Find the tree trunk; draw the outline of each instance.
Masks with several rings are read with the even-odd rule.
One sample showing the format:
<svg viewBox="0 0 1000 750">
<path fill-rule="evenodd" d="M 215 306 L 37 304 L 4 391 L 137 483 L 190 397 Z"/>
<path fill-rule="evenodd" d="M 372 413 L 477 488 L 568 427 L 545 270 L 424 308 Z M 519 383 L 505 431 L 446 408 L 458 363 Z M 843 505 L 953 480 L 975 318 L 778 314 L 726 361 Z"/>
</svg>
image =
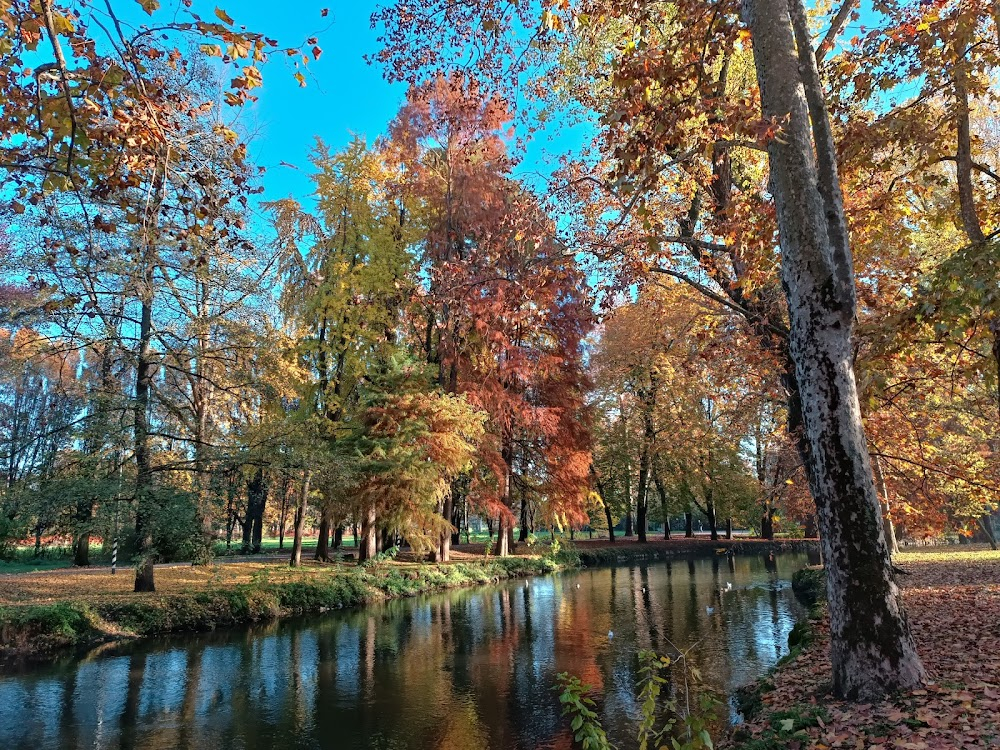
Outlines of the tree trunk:
<svg viewBox="0 0 1000 750">
<path fill-rule="evenodd" d="M 733 523 L 731 517 L 727 517 L 725 524 L 725 538 L 730 541 L 733 537 Z"/>
<path fill-rule="evenodd" d="M 147 268 L 142 281 L 139 335 L 137 350 L 134 419 L 134 453 L 136 465 L 135 495 L 137 504 L 136 521 L 136 534 L 137 550 L 140 557 L 134 583 L 134 592 L 155 592 L 154 567 L 154 557 L 152 473 L 149 438 L 149 414 L 152 379 L 155 368 L 151 351 L 153 266 L 147 258 Z"/>
<path fill-rule="evenodd" d="M 329 512 L 324 510 L 322 513 L 318 533 L 317 544 L 314 557 L 317 561 L 325 562 L 329 562 L 329 547 L 330 525 Z"/>
<path fill-rule="evenodd" d="M 510 531 L 508 528 L 509 525 L 505 515 L 501 514 L 499 521 L 497 540 L 496 555 L 500 557 L 507 557 L 510 553 Z"/>
<path fill-rule="evenodd" d="M 979 518 L 979 524 L 992 550 L 997 550 L 998 546 L 997 539 L 993 522 L 993 516 L 991 513 L 987 513 Z"/>
<path fill-rule="evenodd" d="M 591 477 L 598 492 L 606 518 L 609 534 L 609 542 L 614 544 L 615 540 L 614 525 L 613 518 L 610 507 L 608 503 L 604 485 L 600 479 L 593 465 L 591 465 L 589 471 Z"/>
<path fill-rule="evenodd" d="M 894 525 L 891 515 L 891 508 L 887 485 L 882 468 L 882 462 L 880 457 L 876 455 L 874 465 L 875 477 L 878 483 L 880 495 L 880 505 L 883 528 L 890 556 L 897 554 L 899 551 Z"/>
<path fill-rule="evenodd" d="M 774 198 L 780 239 L 782 278 L 788 300 L 790 324 L 789 344 L 802 403 L 805 434 L 809 448 L 809 483 L 817 508 L 826 563 L 834 690 L 839 696 L 862 701 L 877 701 L 891 692 L 916 688 L 924 677 L 895 582 L 880 518 L 880 510 L 862 424 L 853 365 L 852 332 L 856 309 L 853 269 L 830 125 L 801 0 L 744 0 L 744 13 L 751 32 L 764 119 L 783 122 L 781 137 L 769 141 L 770 191 Z"/>
<path fill-rule="evenodd" d="M 774 512 L 768 503 L 764 508 L 764 513 L 761 520 L 761 538 L 768 540 L 774 540 Z"/>
<path fill-rule="evenodd" d="M 452 539 L 452 533 L 454 526 L 442 532 L 437 549 L 436 562 L 449 562 Z M 453 523 L 454 508 L 453 493 L 449 492 L 443 502 L 442 513 L 443 518 L 447 520 L 449 524 Z"/>
<path fill-rule="evenodd" d="M 609 543 L 615 543 L 615 535 L 613 518 L 610 507 L 604 500 L 602 495 L 602 503 L 604 510 L 609 533 Z"/>
<path fill-rule="evenodd" d="M 285 529 L 287 520 L 288 502 L 289 479 L 286 474 L 283 478 L 281 488 L 281 503 L 279 515 L 279 526 L 278 530 L 279 540 L 279 550 L 283 550 L 284 546 Z"/>
<path fill-rule="evenodd" d="M 342 548 L 343 544 L 343 540 L 345 528 L 343 523 L 337 525 L 334 534 L 334 541 L 333 546 L 334 550 L 338 550 Z"/>
<path fill-rule="evenodd" d="M 637 538 L 639 542 L 643 543 L 647 542 L 648 510 L 646 491 L 640 486 L 639 496 L 637 503 L 637 513 L 636 526 Z"/>
<path fill-rule="evenodd" d="M 624 537 L 631 537 L 634 532 L 633 521 L 631 508 L 629 508 L 626 514 L 625 518 Z"/>
<path fill-rule="evenodd" d="M 370 506 L 362 510 L 360 537 L 358 541 L 358 559 L 359 563 L 371 559 L 377 554 L 376 545 L 376 516 L 374 506 Z"/>
<path fill-rule="evenodd" d="M 689 511 L 685 513 L 685 538 L 694 538 L 693 525 L 693 513 Z"/>
<path fill-rule="evenodd" d="M 457 481 L 452 483 L 452 507 L 451 520 L 453 528 L 450 541 L 452 546 L 460 544 L 460 537 L 467 506 L 467 500 L 464 492 L 461 492 Z"/>
<path fill-rule="evenodd" d="M 245 552 L 259 553 L 262 545 L 262 535 L 263 517 L 268 491 L 268 482 L 263 467 L 259 467 L 247 484 L 247 506 L 243 529 L 243 547 Z"/>
<path fill-rule="evenodd" d="M 718 530 L 717 526 L 718 522 L 716 509 L 713 500 L 710 499 L 707 501 L 706 514 L 710 529 L 710 539 L 716 542 L 719 538 Z"/>
<path fill-rule="evenodd" d="M 74 551 L 73 566 L 85 567 L 90 565 L 89 557 L 90 537 L 90 532 L 85 532 L 78 535 L 74 542 L 73 547 Z"/>
<path fill-rule="evenodd" d="M 653 474 L 653 479 L 660 501 L 663 518 L 664 528 L 664 540 L 670 539 L 670 519 L 667 494 L 665 488 L 658 471 L 654 469 Z"/>
<path fill-rule="evenodd" d="M 302 544 L 305 524 L 305 519 L 307 504 L 311 481 L 311 470 L 305 470 L 300 497 L 295 512 L 295 520 L 293 542 L 289 565 L 292 567 L 299 567 L 301 563 Z"/>
<path fill-rule="evenodd" d="M 509 517 L 511 515 L 512 501 L 513 467 L 513 452 L 508 443 L 502 449 L 501 453 L 504 463 L 506 475 L 504 479 L 503 492 L 503 503 L 504 507 L 501 511 L 499 519 L 497 551 L 497 556 L 504 557 L 510 555 L 513 539 L 513 529 Z"/>
</svg>

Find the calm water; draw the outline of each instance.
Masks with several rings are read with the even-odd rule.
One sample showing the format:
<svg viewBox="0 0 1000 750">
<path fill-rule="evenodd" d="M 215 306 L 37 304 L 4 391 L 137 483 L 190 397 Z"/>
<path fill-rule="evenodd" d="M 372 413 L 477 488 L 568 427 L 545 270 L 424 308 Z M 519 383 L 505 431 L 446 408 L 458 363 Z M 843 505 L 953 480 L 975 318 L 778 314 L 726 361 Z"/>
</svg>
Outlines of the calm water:
<svg viewBox="0 0 1000 750">
<path fill-rule="evenodd" d="M 557 673 L 567 670 L 602 690 L 605 725 L 614 741 L 630 748 L 635 716 L 636 650 L 649 647 L 665 653 L 697 644 L 694 657 L 708 682 L 727 691 L 764 673 L 786 650 L 787 633 L 803 612 L 792 596 L 787 579 L 807 562 L 804 555 L 780 555 L 773 564 L 761 557 L 683 560 L 598 569 L 388 603 L 380 606 L 209 634 L 148 640 L 67 663 L 0 675 L 0 748 L 61 748 L 246 748 L 327 748 L 341 750 L 450 750 L 570 748 L 570 738 L 552 688 Z M 732 591 L 718 592 L 731 581 Z"/>
</svg>

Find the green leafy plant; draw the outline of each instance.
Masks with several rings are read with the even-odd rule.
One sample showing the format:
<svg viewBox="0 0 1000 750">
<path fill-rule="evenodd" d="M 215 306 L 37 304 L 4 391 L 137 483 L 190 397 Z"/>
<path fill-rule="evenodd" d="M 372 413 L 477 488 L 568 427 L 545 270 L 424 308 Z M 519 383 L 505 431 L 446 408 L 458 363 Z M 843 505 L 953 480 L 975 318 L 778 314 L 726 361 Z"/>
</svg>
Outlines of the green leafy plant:
<svg viewBox="0 0 1000 750">
<path fill-rule="evenodd" d="M 596 702 L 590 697 L 591 686 L 582 683 L 580 679 L 563 671 L 557 677 L 557 685 L 555 689 L 560 690 L 559 700 L 563 707 L 562 716 L 572 716 L 570 724 L 575 740 L 583 750 L 614 750 L 614 746 L 609 742 L 596 710 Z"/>
<path fill-rule="evenodd" d="M 376 569 L 385 565 L 385 563 L 393 561 L 399 553 L 399 549 L 396 545 L 386 550 L 377 554 L 365 561 L 361 563 L 361 567 Z"/>
<path fill-rule="evenodd" d="M 661 656 L 650 650 L 643 650 L 638 653 L 640 682 L 638 695 L 641 714 L 637 735 L 640 750 L 714 750 L 710 728 L 718 720 L 719 700 L 702 682 L 699 670 L 688 663 L 687 653 L 678 651 L 677 657 Z M 572 675 L 561 673 L 557 678 L 563 714 L 572 716 L 571 725 L 575 740 L 583 750 L 615 750 L 602 726 L 590 688 Z M 680 671 L 682 678 L 675 693 L 670 693 L 668 677 L 663 673 L 672 668 Z"/>
</svg>

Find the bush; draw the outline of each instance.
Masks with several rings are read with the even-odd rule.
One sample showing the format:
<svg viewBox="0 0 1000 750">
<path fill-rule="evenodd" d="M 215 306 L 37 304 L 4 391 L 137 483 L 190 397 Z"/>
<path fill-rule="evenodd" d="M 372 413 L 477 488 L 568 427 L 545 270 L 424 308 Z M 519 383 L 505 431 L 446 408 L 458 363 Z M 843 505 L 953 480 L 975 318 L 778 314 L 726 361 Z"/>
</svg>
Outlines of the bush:
<svg viewBox="0 0 1000 750">
<path fill-rule="evenodd" d="M 793 574 L 792 579 L 792 589 L 798 599 L 807 606 L 813 608 L 818 602 L 826 600 L 826 578 L 824 569 L 820 567 L 806 567 Z"/>
<path fill-rule="evenodd" d="M 85 605 L 71 602 L 59 602 L 50 604 L 21 607 L 7 607 L 0 609 L 0 642 L 5 650 L 16 651 L 46 652 L 56 648 L 71 645 L 96 632 L 94 613 Z"/>
</svg>

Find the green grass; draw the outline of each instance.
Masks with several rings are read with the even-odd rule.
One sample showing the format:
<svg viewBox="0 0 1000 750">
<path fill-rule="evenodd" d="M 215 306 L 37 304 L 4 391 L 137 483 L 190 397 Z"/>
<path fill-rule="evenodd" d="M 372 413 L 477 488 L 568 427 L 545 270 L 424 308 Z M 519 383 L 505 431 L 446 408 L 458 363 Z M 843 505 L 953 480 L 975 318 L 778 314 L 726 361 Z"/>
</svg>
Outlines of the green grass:
<svg viewBox="0 0 1000 750">
<path fill-rule="evenodd" d="M 24 558 L 18 557 L 17 559 L 8 561 L 0 560 L 0 574 L 16 574 L 42 570 L 50 570 L 71 567 L 72 563 L 70 557 L 60 558 Z"/>
<path fill-rule="evenodd" d="M 934 547 L 923 549 L 903 549 L 893 558 L 896 563 L 905 567 L 906 563 L 927 563 L 962 562 L 969 563 L 1000 562 L 1000 550 L 992 550 L 981 547 L 972 549 L 964 548 L 958 545 L 944 547 Z"/>
</svg>

